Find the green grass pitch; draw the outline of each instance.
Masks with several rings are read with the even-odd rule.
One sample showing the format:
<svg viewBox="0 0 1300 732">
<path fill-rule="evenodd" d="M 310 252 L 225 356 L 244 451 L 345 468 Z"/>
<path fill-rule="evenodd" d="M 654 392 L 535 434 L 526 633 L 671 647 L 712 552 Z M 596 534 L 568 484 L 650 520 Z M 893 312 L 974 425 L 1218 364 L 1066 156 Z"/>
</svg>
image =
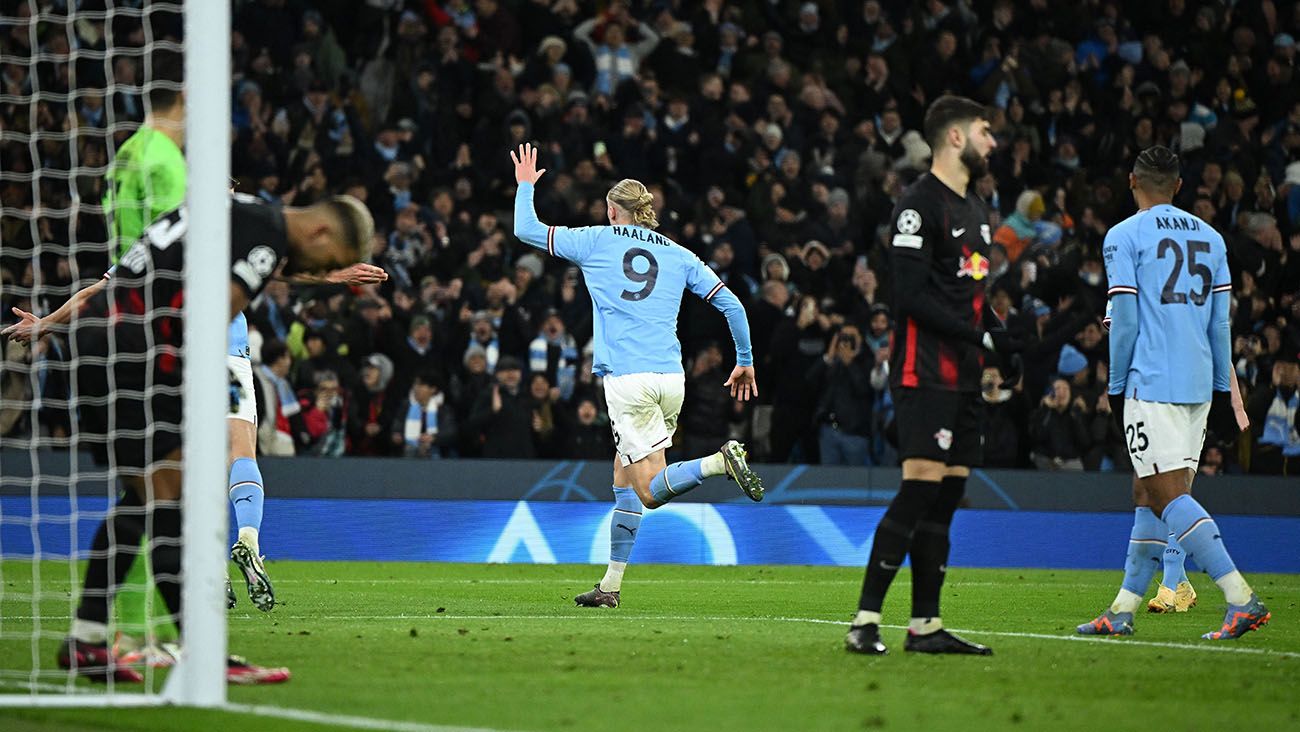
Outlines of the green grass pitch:
<svg viewBox="0 0 1300 732">
<path fill-rule="evenodd" d="M 1256 575 L 1249 578 L 1275 615 L 1271 625 L 1236 642 L 1200 641 L 1199 634 L 1217 627 L 1222 617 L 1221 593 L 1202 575 L 1196 578 L 1201 604 L 1185 615 L 1140 616 L 1133 639 L 1071 640 L 1074 625 L 1090 619 L 1113 598 L 1120 572 L 953 569 L 944 597 L 945 624 L 995 648 L 991 658 L 914 656 L 902 652 L 902 629 L 884 632 L 892 654 L 875 659 L 846 654 L 841 642 L 859 590 L 859 568 L 630 566 L 621 607 L 613 610 L 577 609 L 570 598 L 594 584 L 602 569 L 588 566 L 473 565 L 280 562 L 270 566 L 281 603 L 272 614 L 257 613 L 244 598 L 230 616 L 231 650 L 261 664 L 289 666 L 295 678 L 281 687 L 230 688 L 231 702 L 392 721 L 494 730 L 897 730 L 1300 729 L 1300 575 Z M 1 730 L 323 730 L 320 724 L 220 711 L 0 709 Z M 22 667 L 30 657 L 31 602 L 5 599 L 0 605 L 0 668 Z M 886 623 L 906 624 L 910 589 L 906 571 L 898 578 L 885 609 Z M 30 592 L 30 565 L 8 561 L 3 567 L 6 594 Z M 68 565 L 48 563 L 45 589 L 68 590 Z M 66 616 L 69 601 L 53 597 L 42 612 Z M 52 664 L 56 639 L 42 640 L 42 662 Z M 61 632 L 67 620 L 46 620 L 46 631 Z"/>
</svg>

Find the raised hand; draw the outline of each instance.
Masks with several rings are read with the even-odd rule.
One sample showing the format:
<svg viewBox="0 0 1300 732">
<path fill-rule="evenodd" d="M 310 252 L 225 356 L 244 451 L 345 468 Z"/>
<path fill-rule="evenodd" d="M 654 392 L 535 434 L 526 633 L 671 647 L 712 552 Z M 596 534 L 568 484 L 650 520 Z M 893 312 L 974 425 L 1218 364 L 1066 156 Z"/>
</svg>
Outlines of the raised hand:
<svg viewBox="0 0 1300 732">
<path fill-rule="evenodd" d="M 520 184 L 524 183 L 535 184 L 546 171 L 545 169 L 537 170 L 537 158 L 538 150 L 529 143 L 520 144 L 518 151 L 511 151 L 510 155 L 515 167 L 516 182 Z"/>
</svg>

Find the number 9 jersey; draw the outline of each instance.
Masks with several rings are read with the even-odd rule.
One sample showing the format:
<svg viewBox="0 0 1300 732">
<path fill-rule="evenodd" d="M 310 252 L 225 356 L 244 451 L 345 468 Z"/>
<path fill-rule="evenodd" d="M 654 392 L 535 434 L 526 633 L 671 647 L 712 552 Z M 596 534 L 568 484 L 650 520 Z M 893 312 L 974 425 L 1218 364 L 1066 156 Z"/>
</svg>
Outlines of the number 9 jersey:
<svg viewBox="0 0 1300 732">
<path fill-rule="evenodd" d="M 516 193 L 515 234 L 525 242 L 580 266 L 593 301 L 594 374 L 618 376 L 641 373 L 683 373 L 681 349 L 677 336 L 677 320 L 683 292 L 688 290 L 709 302 L 726 316 L 736 345 L 737 365 L 753 365 L 748 325 L 740 302 L 699 258 L 670 239 L 647 228 L 628 225 L 616 225 L 573 228 L 543 225 L 537 218 L 533 204 L 533 185 L 523 182 Z"/>
<path fill-rule="evenodd" d="M 1110 391 L 1149 402 L 1192 404 L 1209 402 L 1213 391 L 1228 391 L 1229 363 L 1221 363 L 1228 335 L 1227 301 L 1217 293 L 1231 293 L 1231 283 L 1224 240 L 1212 226 L 1193 215 L 1166 203 L 1139 212 L 1110 229 L 1103 244 L 1110 300 L 1131 295 L 1136 297 L 1136 331 L 1130 363 L 1112 362 Z"/>
</svg>

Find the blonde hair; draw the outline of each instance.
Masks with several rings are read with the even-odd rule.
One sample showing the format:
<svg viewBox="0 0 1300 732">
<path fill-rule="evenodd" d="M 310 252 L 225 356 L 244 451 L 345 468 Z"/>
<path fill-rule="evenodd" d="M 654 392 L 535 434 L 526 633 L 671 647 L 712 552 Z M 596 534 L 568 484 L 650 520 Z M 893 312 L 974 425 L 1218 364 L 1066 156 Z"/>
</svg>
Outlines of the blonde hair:
<svg viewBox="0 0 1300 732">
<path fill-rule="evenodd" d="M 655 229 L 658 225 L 657 215 L 654 208 L 654 197 L 641 182 L 631 179 L 623 179 L 613 186 L 607 195 L 608 202 L 619 207 L 631 215 L 633 224 L 644 228 Z"/>
<path fill-rule="evenodd" d="M 335 195 L 323 201 L 337 219 L 340 226 L 340 238 L 347 247 L 356 252 L 357 261 L 368 262 L 370 258 L 374 233 L 374 224 L 372 216 L 367 207 L 361 201 L 350 195 Z"/>
</svg>

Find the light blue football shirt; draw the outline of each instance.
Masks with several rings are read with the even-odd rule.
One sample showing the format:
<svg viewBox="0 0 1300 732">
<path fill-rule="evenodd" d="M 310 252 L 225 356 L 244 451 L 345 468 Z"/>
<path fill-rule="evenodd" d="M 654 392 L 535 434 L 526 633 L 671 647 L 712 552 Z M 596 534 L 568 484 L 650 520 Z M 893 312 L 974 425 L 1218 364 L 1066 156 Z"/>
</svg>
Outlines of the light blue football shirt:
<svg viewBox="0 0 1300 732">
<path fill-rule="evenodd" d="M 677 322 L 683 292 L 688 290 L 712 304 L 726 316 L 736 345 L 737 365 L 752 365 L 750 334 L 743 306 L 712 270 L 688 250 L 652 230 L 635 226 L 597 226 L 574 228 L 545 225 L 538 220 L 533 203 L 534 185 L 520 183 L 515 198 L 515 233 L 522 241 L 579 265 L 593 301 L 594 327 L 594 351 L 593 372 L 598 375 L 621 375 L 637 373 L 683 373 L 681 347 L 677 337 Z"/>
<path fill-rule="evenodd" d="M 1212 391 L 1229 391 L 1230 363 L 1228 309 L 1231 286 L 1224 239 L 1213 227 L 1195 216 L 1165 203 L 1134 214 L 1108 231 L 1103 249 L 1109 285 L 1108 293 L 1116 313 L 1111 323 L 1111 358 L 1110 393 L 1121 393 L 1145 401 L 1186 404 L 1210 402 Z M 1119 300 L 1123 297 L 1136 297 L 1135 310 Z M 1132 313 L 1132 324 L 1119 316 L 1121 310 Z"/>
<path fill-rule="evenodd" d="M 229 355 L 249 359 L 250 351 L 247 319 L 244 313 L 240 311 L 231 322 L 228 335 Z"/>
</svg>

